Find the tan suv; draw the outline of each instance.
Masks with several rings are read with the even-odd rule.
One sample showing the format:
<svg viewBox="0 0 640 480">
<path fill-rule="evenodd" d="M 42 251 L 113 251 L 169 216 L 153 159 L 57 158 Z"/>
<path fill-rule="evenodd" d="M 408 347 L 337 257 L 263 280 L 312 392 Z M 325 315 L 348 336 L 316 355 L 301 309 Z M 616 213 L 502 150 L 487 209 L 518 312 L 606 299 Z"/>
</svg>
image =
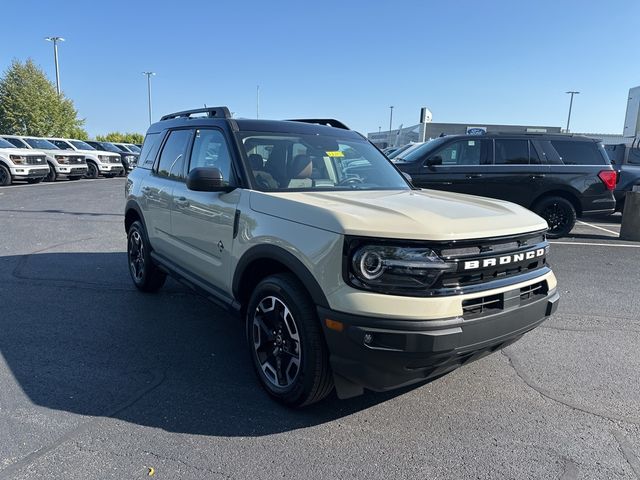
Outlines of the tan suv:
<svg viewBox="0 0 640 480">
<path fill-rule="evenodd" d="M 168 114 L 148 129 L 138 166 L 127 179 L 125 225 L 128 237 L 128 264 L 134 284 L 144 292 L 158 291 L 169 273 L 223 307 L 239 313 L 244 320 L 251 360 L 261 383 L 270 394 L 288 405 L 301 406 L 320 400 L 335 388 L 340 399 L 360 394 L 364 388 L 381 391 L 435 378 L 517 340 L 555 311 L 558 301 L 556 279 L 547 262 L 546 222 L 532 212 L 508 202 L 459 194 L 415 189 L 384 155 L 363 137 L 335 120 L 264 121 L 232 119 L 225 106 Z"/>
</svg>

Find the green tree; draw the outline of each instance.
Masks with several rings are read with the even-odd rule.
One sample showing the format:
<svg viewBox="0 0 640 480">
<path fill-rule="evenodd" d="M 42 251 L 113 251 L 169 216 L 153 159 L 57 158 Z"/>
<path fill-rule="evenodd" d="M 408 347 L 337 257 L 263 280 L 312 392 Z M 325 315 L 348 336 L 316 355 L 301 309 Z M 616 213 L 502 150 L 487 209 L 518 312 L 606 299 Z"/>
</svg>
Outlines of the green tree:
<svg viewBox="0 0 640 480">
<path fill-rule="evenodd" d="M 78 114 L 71 100 L 62 95 L 58 96 L 54 85 L 30 58 L 24 63 L 15 59 L 0 80 L 0 132 L 8 134 L 43 136 L 71 137 L 86 134 L 82 128 L 84 120 L 78 118 Z"/>
<path fill-rule="evenodd" d="M 96 140 L 100 141 L 104 141 L 120 143 L 126 143 L 141 144 L 144 139 L 144 135 L 139 133 L 123 133 L 117 131 L 113 132 L 110 132 L 105 135 L 97 135 Z"/>
</svg>

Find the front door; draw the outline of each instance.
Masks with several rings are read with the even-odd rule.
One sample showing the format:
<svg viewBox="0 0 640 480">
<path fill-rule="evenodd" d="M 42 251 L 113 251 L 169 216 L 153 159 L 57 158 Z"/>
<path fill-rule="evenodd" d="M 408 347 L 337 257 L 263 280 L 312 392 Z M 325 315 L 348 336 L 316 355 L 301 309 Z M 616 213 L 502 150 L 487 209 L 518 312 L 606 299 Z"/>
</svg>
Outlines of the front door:
<svg viewBox="0 0 640 480">
<path fill-rule="evenodd" d="M 199 192 L 189 190 L 185 183 L 178 183 L 173 190 L 172 235 L 178 246 L 178 264 L 201 278 L 211 285 L 226 292 L 230 291 L 231 277 L 230 269 L 235 212 L 240 198 L 240 188 L 228 193 L 222 192 Z M 223 131 L 212 128 L 196 129 L 187 169 L 187 173 L 196 167 L 217 167 L 231 184 L 235 183 L 230 152 Z"/>
</svg>

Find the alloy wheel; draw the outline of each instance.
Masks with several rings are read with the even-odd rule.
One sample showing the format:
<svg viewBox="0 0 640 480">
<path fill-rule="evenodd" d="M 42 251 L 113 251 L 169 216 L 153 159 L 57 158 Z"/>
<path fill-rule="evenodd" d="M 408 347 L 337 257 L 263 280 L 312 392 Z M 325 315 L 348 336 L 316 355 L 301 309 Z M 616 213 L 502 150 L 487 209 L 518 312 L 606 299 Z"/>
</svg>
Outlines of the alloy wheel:
<svg viewBox="0 0 640 480">
<path fill-rule="evenodd" d="M 145 261 L 144 258 L 144 246 L 142 238 L 140 234 L 137 230 L 133 230 L 130 235 L 129 238 L 128 248 L 129 264 L 133 277 L 137 282 L 141 282 L 144 274 Z"/>
</svg>

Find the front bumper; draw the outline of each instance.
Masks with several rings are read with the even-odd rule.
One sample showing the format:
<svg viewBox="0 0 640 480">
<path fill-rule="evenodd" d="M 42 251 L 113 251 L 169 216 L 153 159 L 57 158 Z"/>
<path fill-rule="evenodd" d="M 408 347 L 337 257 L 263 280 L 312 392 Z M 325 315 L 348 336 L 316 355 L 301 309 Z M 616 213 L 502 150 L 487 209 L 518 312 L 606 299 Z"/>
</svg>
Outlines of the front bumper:
<svg viewBox="0 0 640 480">
<path fill-rule="evenodd" d="M 100 173 L 105 174 L 111 174 L 116 175 L 121 173 L 125 170 L 121 163 L 117 163 L 119 164 L 100 164 L 98 168 L 99 168 Z"/>
<path fill-rule="evenodd" d="M 329 350 L 338 396 L 344 398 L 360 394 L 364 388 L 376 391 L 383 391 L 438 377 L 462 365 L 480 358 L 513 342 L 540 324 L 557 309 L 559 298 L 558 292 L 554 289 L 543 296 L 524 304 L 504 303 L 512 306 L 495 313 L 467 319 L 460 317 L 438 320 L 404 320 L 364 317 L 342 313 L 319 307 L 318 311 Z M 343 324 L 342 331 L 328 328 L 326 318 Z"/>
<path fill-rule="evenodd" d="M 34 168 L 16 167 L 11 169 L 11 174 L 13 178 L 18 179 L 23 179 L 42 178 L 49 174 L 49 168 L 45 167 L 46 168 Z"/>
<path fill-rule="evenodd" d="M 63 175 L 72 176 L 81 175 L 79 176 L 85 175 L 88 169 L 86 165 L 76 165 L 74 166 L 57 166 L 56 169 L 57 173 Z"/>
</svg>

